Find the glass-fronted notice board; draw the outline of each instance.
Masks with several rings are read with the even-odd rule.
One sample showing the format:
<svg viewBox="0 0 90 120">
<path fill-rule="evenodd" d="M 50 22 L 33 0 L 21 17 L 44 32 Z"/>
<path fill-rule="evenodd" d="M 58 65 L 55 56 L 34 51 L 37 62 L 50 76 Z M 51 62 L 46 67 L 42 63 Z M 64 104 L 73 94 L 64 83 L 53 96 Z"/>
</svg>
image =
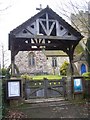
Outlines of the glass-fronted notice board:
<svg viewBox="0 0 90 120">
<path fill-rule="evenodd" d="M 84 91 L 84 81 L 83 77 L 73 77 L 72 79 L 72 83 L 73 93 L 78 94 L 79 93 L 83 93 Z"/>
<path fill-rule="evenodd" d="M 20 97 L 21 97 L 21 80 L 7 80 L 6 89 L 6 93 L 7 99 L 16 99 Z"/>
</svg>

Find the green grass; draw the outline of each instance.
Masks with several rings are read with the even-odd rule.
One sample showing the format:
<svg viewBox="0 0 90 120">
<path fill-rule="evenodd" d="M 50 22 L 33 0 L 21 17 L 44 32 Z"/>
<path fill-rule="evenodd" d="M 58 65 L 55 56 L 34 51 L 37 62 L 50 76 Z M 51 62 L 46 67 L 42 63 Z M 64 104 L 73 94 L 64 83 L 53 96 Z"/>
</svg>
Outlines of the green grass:
<svg viewBox="0 0 90 120">
<path fill-rule="evenodd" d="M 87 73 L 83 73 L 82 76 L 85 77 L 85 80 L 90 80 L 90 72 L 85 72 Z"/>
<path fill-rule="evenodd" d="M 33 80 L 44 80 L 42 79 L 47 78 L 48 80 L 52 80 L 55 79 L 53 80 L 58 79 L 56 80 L 62 79 L 62 76 L 56 75 L 36 75 L 38 76 L 33 76 Z"/>
<path fill-rule="evenodd" d="M 38 75 L 30 76 L 27 74 L 23 74 L 25 75 L 21 75 L 21 78 L 29 80 L 44 80 L 42 79 L 47 78 L 49 80 L 58 80 L 62 79 L 63 76 L 57 75 Z"/>
</svg>

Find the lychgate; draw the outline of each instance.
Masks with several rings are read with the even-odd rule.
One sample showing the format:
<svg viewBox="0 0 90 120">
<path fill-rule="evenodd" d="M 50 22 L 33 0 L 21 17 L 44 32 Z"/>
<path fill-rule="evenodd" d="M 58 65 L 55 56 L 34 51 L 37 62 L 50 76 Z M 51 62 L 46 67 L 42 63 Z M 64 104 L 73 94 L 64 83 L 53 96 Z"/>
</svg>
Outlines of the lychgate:
<svg viewBox="0 0 90 120">
<path fill-rule="evenodd" d="M 73 58 L 74 50 L 77 45 L 79 42 L 83 37 L 81 34 L 70 25 L 50 8 L 48 6 L 44 9 L 43 9 L 38 13 L 16 28 L 9 33 L 9 50 L 11 50 L 11 67 L 12 75 L 14 75 L 15 71 L 15 55 L 20 51 L 35 51 L 44 49 L 47 50 L 61 50 L 63 51 L 69 56 L 71 68 L 72 74 L 73 74 L 72 62 Z"/>
</svg>

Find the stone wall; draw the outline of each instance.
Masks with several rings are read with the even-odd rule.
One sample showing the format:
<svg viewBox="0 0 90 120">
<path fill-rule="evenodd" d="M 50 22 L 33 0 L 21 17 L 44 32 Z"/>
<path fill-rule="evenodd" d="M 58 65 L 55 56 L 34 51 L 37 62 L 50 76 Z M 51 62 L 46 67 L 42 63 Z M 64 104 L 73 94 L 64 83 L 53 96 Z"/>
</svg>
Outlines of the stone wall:
<svg viewBox="0 0 90 120">
<path fill-rule="evenodd" d="M 52 67 L 52 57 L 46 57 L 46 55 L 41 51 L 34 51 L 35 57 L 35 66 L 29 66 L 28 61 L 28 54 L 31 52 L 29 51 L 20 51 L 15 57 L 15 63 L 19 69 L 19 70 L 21 74 L 24 73 L 32 74 L 35 73 L 40 73 L 44 72 L 42 73 L 54 74 L 55 71 L 55 74 L 60 74 L 60 67 L 64 61 L 69 61 L 69 58 L 67 57 L 57 57 L 57 67 L 55 68 Z"/>
</svg>

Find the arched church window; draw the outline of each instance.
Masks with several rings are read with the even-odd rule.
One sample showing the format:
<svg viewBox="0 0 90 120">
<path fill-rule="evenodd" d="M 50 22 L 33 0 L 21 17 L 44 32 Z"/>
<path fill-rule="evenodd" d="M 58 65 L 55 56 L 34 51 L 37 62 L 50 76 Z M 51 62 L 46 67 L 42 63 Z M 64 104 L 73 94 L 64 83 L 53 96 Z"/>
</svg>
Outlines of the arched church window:
<svg viewBox="0 0 90 120">
<path fill-rule="evenodd" d="M 56 57 L 52 57 L 52 67 L 57 67 L 57 58 Z"/>
<path fill-rule="evenodd" d="M 31 52 L 30 54 L 29 52 L 28 59 L 29 66 L 35 66 L 35 56 L 33 52 Z"/>
<path fill-rule="evenodd" d="M 81 74 L 85 73 L 86 71 L 86 65 L 82 63 L 81 68 Z"/>
</svg>

